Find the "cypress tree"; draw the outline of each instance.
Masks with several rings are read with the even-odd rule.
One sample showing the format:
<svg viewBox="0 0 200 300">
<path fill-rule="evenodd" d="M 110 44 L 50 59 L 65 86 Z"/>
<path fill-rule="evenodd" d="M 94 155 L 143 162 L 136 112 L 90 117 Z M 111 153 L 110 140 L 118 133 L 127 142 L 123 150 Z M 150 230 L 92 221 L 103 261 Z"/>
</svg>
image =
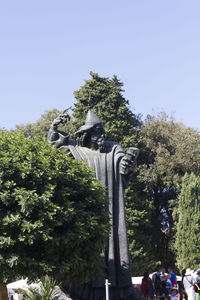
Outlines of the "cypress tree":
<svg viewBox="0 0 200 300">
<path fill-rule="evenodd" d="M 177 228 L 176 241 L 175 245 L 177 250 L 177 265 L 180 270 L 187 268 L 195 269 L 199 267 L 200 261 L 200 178 L 192 173 L 190 175 L 186 173 L 182 181 L 182 188 L 181 193 L 179 197 L 178 212 L 178 219 Z"/>
</svg>

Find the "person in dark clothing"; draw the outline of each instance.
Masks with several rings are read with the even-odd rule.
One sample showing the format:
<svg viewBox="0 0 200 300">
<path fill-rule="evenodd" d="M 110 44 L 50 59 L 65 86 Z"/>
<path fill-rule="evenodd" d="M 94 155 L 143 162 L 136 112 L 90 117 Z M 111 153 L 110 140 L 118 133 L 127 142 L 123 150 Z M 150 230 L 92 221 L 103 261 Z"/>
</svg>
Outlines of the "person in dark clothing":
<svg viewBox="0 0 200 300">
<path fill-rule="evenodd" d="M 166 275 L 162 275 L 160 276 L 161 282 L 160 296 L 160 300 L 164 300 L 165 296 L 168 296 L 169 294 L 166 284 L 167 279 Z"/>
<path fill-rule="evenodd" d="M 141 289 L 141 291 L 146 299 L 151 300 L 155 299 L 154 298 L 154 295 L 155 293 L 152 280 L 149 276 L 149 272 L 145 271 L 147 272 L 144 272 L 144 276 L 142 280 Z"/>
<path fill-rule="evenodd" d="M 161 278 L 160 278 L 162 271 L 163 268 L 161 267 L 159 267 L 156 273 L 154 273 L 152 277 L 153 283 L 154 288 L 155 292 L 157 298 L 160 298 L 161 294 Z"/>
</svg>

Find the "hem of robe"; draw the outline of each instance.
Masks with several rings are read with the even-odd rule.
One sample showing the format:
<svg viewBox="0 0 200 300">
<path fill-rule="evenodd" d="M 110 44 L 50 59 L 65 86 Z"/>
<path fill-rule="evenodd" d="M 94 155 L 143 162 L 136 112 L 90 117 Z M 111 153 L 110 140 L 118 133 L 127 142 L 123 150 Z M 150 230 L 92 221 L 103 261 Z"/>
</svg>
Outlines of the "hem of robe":
<svg viewBox="0 0 200 300">
<path fill-rule="evenodd" d="M 73 300 L 101 300 L 105 299 L 105 287 L 94 288 L 90 283 L 88 283 L 76 288 L 75 286 L 71 285 L 68 291 L 68 293 Z M 144 298 L 138 295 L 135 291 L 132 285 L 131 286 L 127 286 L 123 288 L 111 287 L 109 287 L 109 299 L 118 300 L 132 299 L 139 300 L 143 300 Z"/>
</svg>

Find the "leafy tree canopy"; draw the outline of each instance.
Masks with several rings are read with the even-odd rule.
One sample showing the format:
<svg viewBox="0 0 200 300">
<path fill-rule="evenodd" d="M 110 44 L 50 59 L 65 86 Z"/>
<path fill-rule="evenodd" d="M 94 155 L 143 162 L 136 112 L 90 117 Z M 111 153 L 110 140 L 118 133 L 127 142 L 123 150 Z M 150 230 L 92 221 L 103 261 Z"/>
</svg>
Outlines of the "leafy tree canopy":
<svg viewBox="0 0 200 300">
<path fill-rule="evenodd" d="M 148 161 L 140 167 L 141 171 L 141 176 L 149 185 L 153 186 L 155 182 L 161 182 L 166 186 L 171 186 L 178 187 L 185 172 L 190 170 L 198 173 L 200 169 L 200 163 L 198 158 L 200 157 L 200 137 L 197 131 L 193 129 L 185 127 L 184 125 L 173 120 L 168 120 L 166 114 L 162 113 L 158 119 L 152 118 L 146 121 L 145 125 L 141 127 L 140 135 L 140 139 L 142 150 L 145 154 L 145 161 L 148 157 Z"/>
<path fill-rule="evenodd" d="M 25 137 L 23 132 L 19 131 L 8 132 L 0 129 L 0 253 L 0 280 L 5 282 L 13 280 L 17 277 L 28 277 L 31 281 L 48 274 L 59 281 L 64 278 L 66 282 L 80 283 L 88 280 L 103 269 L 100 254 L 105 245 L 109 228 L 108 224 L 107 199 L 103 196 L 104 190 L 100 184 L 93 178 L 92 171 L 86 166 L 67 156 L 66 152 L 55 149 L 40 137 L 30 138 Z"/>
<path fill-rule="evenodd" d="M 150 117 L 141 128 L 139 135 L 140 135 L 139 139 L 141 152 L 139 159 L 140 159 L 140 164 L 138 168 L 138 178 L 140 182 L 144 184 L 147 198 L 153 202 L 152 218 L 151 223 L 154 229 L 154 236 L 153 243 L 157 245 L 156 256 L 161 259 L 162 263 L 166 265 L 173 264 L 166 259 L 176 256 L 170 252 L 170 242 L 174 233 L 173 230 L 174 220 L 173 216 L 176 209 L 182 176 L 187 172 L 194 172 L 195 174 L 199 174 L 200 168 L 200 135 L 193 129 L 184 127 L 183 125 L 174 121 L 173 119 L 169 120 L 166 114 L 161 114 L 158 118 Z"/>
</svg>

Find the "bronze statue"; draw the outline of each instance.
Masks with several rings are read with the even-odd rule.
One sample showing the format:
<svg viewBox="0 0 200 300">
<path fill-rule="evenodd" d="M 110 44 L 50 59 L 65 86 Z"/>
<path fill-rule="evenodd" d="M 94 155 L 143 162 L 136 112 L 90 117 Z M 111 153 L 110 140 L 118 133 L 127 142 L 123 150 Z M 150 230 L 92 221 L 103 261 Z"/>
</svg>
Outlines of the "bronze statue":
<svg viewBox="0 0 200 300">
<path fill-rule="evenodd" d="M 129 299 L 142 299 L 135 292 L 132 285 L 129 254 L 124 205 L 124 191 L 128 186 L 128 182 L 130 177 L 134 172 L 136 168 L 136 161 L 139 151 L 137 148 L 130 148 L 126 154 L 123 149 L 118 143 L 105 140 L 105 133 L 102 122 L 98 116 L 89 110 L 87 115 L 85 124 L 78 129 L 76 133 L 76 141 L 70 139 L 68 134 L 58 130 L 58 125 L 65 122 L 69 118 L 66 113 L 59 115 L 53 122 L 48 134 L 48 141 L 55 147 L 62 149 L 67 149 L 74 158 L 79 161 L 85 160 L 92 169 L 94 169 L 96 178 L 101 181 L 102 184 L 107 187 L 107 191 L 109 199 L 109 210 L 110 214 L 111 230 L 108 243 L 108 247 L 105 251 L 105 259 L 107 267 L 107 274 L 110 284 L 110 300 Z M 95 279 L 88 283 L 78 288 L 71 287 L 68 292 L 73 299 L 86 300 L 100 300 L 105 298 L 105 279 L 103 278 L 100 280 Z"/>
</svg>

